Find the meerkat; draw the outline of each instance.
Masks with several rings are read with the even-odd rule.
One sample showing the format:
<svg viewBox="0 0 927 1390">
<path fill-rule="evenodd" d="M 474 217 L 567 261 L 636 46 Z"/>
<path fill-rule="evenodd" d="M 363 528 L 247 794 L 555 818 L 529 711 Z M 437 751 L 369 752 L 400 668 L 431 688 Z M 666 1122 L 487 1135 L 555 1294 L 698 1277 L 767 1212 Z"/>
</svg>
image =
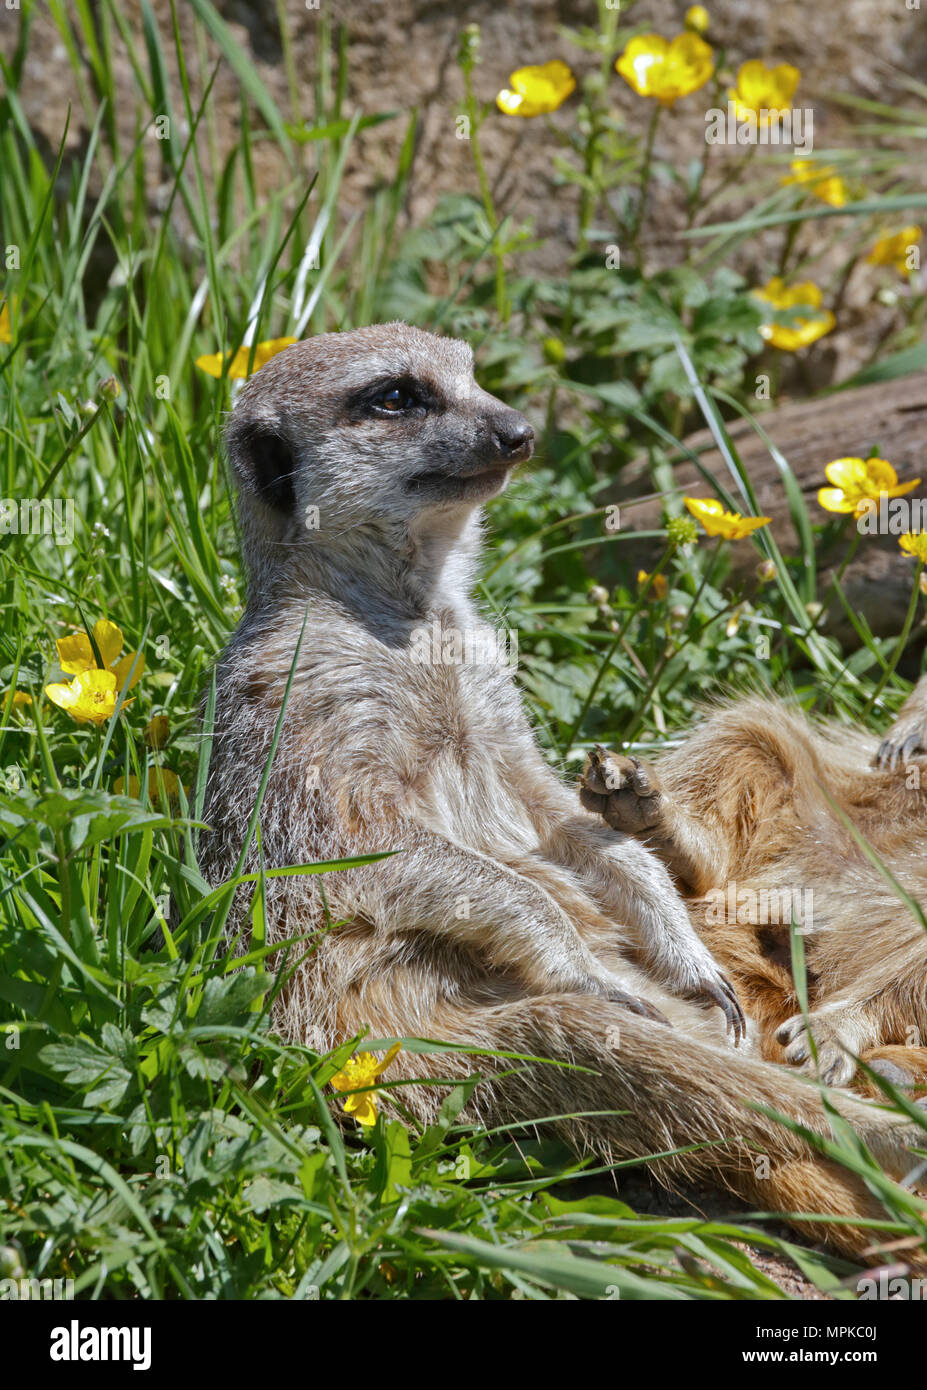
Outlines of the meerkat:
<svg viewBox="0 0 927 1390">
<path fill-rule="evenodd" d="M 634 757 L 597 750 L 588 756 L 580 796 L 587 809 L 599 811 L 613 828 L 640 837 L 663 859 L 688 902 L 694 926 L 733 981 L 756 1028 L 762 1056 L 797 1065 L 830 1085 L 850 1085 L 877 1096 L 878 1088 L 857 1065 L 856 1057 L 897 1085 L 927 1089 L 927 931 L 915 905 L 927 902 L 927 783 L 921 787 L 921 771 L 927 772 L 927 678 L 922 678 L 881 745 L 867 732 L 836 725 L 818 726 L 782 701 L 743 699 L 715 712 L 696 733 L 651 766 Z M 809 1013 L 802 1015 L 791 967 L 791 910 L 797 906 L 796 923 L 804 939 Z M 897 889 L 867 853 L 863 841 L 875 852 Z"/>
<path fill-rule="evenodd" d="M 435 1118 L 450 1079 L 480 1074 L 461 1118 L 486 1125 L 544 1120 L 574 1145 L 616 1160 L 657 1155 L 656 1172 L 726 1185 L 760 1207 L 848 1218 L 881 1214 L 862 1181 L 755 1108 L 764 1105 L 825 1138 L 832 1132 L 819 1087 L 752 1056 L 736 993 L 696 931 L 660 855 L 587 810 L 544 760 L 524 713 L 510 663 L 486 658 L 499 644 L 469 595 L 480 548 L 482 507 L 532 452 L 532 429 L 522 416 L 478 387 L 467 345 L 395 323 L 301 341 L 274 358 L 240 391 L 225 440 L 235 478 L 248 585 L 245 615 L 218 664 L 201 863 L 214 885 L 232 877 L 244 849 L 248 871 L 387 854 L 384 858 L 320 875 L 267 876 L 254 904 L 240 887 L 227 922 L 233 939 L 247 940 L 253 910 L 291 968 L 275 999 L 275 1025 L 284 1036 L 324 1053 L 369 1030 L 377 1038 L 442 1040 L 460 1050 L 401 1053 L 402 1103 L 423 1124 Z M 835 1091 L 835 1104 L 895 1178 L 909 1172 L 917 1131 L 865 1102 Z M 850 1252 L 872 1239 L 852 1224 L 811 1221 L 803 1231 Z M 258 834 L 248 833 L 259 800 Z"/>
</svg>

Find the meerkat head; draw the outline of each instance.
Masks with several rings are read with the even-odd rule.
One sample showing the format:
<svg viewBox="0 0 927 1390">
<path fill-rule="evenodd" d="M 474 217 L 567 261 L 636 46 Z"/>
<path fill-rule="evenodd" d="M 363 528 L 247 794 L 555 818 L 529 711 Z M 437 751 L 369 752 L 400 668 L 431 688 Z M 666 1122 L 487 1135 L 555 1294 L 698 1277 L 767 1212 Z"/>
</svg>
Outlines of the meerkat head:
<svg viewBox="0 0 927 1390">
<path fill-rule="evenodd" d="M 272 359 L 242 390 L 227 426 L 226 443 L 236 478 L 248 563 L 266 569 L 275 548 L 292 560 L 294 547 L 307 546 L 354 551 L 362 535 L 401 547 L 403 535 L 424 539 L 463 530 L 475 508 L 505 488 L 514 465 L 530 457 L 534 432 L 522 415 L 481 389 L 474 380 L 471 349 L 461 341 L 439 337 L 398 322 L 342 333 L 325 334 L 297 343 Z"/>
</svg>

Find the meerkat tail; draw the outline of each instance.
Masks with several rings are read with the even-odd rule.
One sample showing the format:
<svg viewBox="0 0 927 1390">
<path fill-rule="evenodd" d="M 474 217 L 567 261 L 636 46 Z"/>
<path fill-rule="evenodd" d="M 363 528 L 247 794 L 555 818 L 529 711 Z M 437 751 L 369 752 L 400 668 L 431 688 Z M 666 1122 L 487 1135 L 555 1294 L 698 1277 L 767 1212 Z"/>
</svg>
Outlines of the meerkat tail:
<svg viewBox="0 0 927 1390">
<path fill-rule="evenodd" d="M 856 1174 L 818 1153 L 807 1139 L 762 1112 L 767 1109 L 824 1138 L 833 1138 L 830 1119 L 816 1088 L 776 1067 L 694 1042 L 659 1024 L 590 999 L 570 995 L 537 997 L 484 1010 L 460 1011 L 455 1022 L 446 1014 L 443 1026 L 452 1026 L 459 1042 L 572 1064 L 569 1068 L 543 1063 L 495 1062 L 473 1098 L 473 1116 L 487 1125 L 565 1115 L 554 1127 L 576 1151 L 595 1151 L 610 1161 L 669 1153 L 649 1166 L 662 1181 L 703 1181 L 728 1188 L 762 1212 L 779 1211 L 805 1238 L 819 1241 L 853 1257 L 878 1240 L 878 1233 L 852 1224 L 854 1220 L 884 1219 L 885 1211 Z M 899 1180 L 917 1163 L 906 1145 L 923 1141 L 923 1134 L 885 1112 L 846 1095 L 830 1093 L 836 1110 L 850 1123 L 888 1173 Z M 795 1219 L 797 1212 L 821 1219 Z M 497 1078 L 492 1070 L 511 1072 Z M 476 1063 L 486 1071 L 487 1058 Z"/>
</svg>

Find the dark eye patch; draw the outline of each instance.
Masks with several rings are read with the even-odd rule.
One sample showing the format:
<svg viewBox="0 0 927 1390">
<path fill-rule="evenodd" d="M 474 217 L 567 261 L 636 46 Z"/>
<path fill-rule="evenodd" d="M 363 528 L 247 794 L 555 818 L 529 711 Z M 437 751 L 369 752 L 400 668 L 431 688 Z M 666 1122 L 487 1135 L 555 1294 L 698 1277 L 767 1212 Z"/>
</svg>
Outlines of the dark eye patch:
<svg viewBox="0 0 927 1390">
<path fill-rule="evenodd" d="M 437 403 L 435 391 L 427 383 L 410 375 L 385 377 L 367 384 L 349 398 L 346 408 L 347 417 L 352 420 L 369 419 L 371 415 L 378 417 L 422 415 Z"/>
</svg>

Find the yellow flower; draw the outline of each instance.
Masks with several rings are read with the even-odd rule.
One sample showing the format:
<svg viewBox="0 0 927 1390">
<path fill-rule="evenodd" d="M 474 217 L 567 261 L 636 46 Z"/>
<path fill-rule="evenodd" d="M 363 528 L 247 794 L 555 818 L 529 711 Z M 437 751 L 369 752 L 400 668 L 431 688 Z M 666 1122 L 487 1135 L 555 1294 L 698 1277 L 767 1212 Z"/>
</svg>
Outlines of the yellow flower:
<svg viewBox="0 0 927 1390">
<path fill-rule="evenodd" d="M 346 1114 L 352 1114 L 361 1125 L 374 1125 L 377 1117 L 377 1103 L 374 1084 L 378 1078 L 387 1068 L 400 1050 L 400 1043 L 392 1046 L 380 1062 L 371 1052 L 363 1052 L 347 1061 L 342 1070 L 331 1079 L 331 1085 L 338 1091 L 355 1091 L 344 1103 L 343 1108 Z"/>
<path fill-rule="evenodd" d="M 154 802 L 160 800 L 161 784 L 163 782 L 164 791 L 168 801 L 179 800 L 180 783 L 176 774 L 167 768 L 150 767 L 148 771 L 147 790 L 149 801 Z M 137 800 L 140 792 L 140 781 L 132 774 L 128 780 L 128 795 Z M 126 785 L 124 778 L 120 777 L 114 783 L 115 794 L 124 794 Z"/>
<path fill-rule="evenodd" d="M 72 715 L 77 722 L 101 724 L 112 716 L 118 693 L 127 693 L 139 680 L 145 668 L 144 656 L 133 651 L 117 661 L 124 642 L 123 632 L 116 625 L 105 619 L 99 619 L 94 626 L 92 634 L 104 666 L 99 668 L 90 640 L 85 632 L 79 632 L 56 641 L 59 664 L 64 672 L 75 677 L 71 683 L 54 683 L 45 687 L 45 693 L 51 701 Z M 137 664 L 130 680 L 130 671 L 137 658 Z"/>
<path fill-rule="evenodd" d="M 899 537 L 899 545 L 902 550 L 916 558 L 923 564 L 927 564 L 927 533 L 907 533 Z"/>
<path fill-rule="evenodd" d="M 7 343 L 12 343 L 12 337 L 8 302 L 4 301 L 0 307 L 0 342 Z"/>
<path fill-rule="evenodd" d="M 791 174 L 780 180 L 784 185 L 791 184 L 810 185 L 812 194 L 833 207 L 843 207 L 849 199 L 847 187 L 843 179 L 836 174 L 833 166 L 822 166 L 809 159 L 796 159 L 791 162 Z"/>
<path fill-rule="evenodd" d="M 145 669 L 144 655 L 138 655 L 138 663 L 130 682 L 126 685 L 132 666 L 138 654 L 130 651 L 122 660 L 117 660 L 124 644 L 124 635 L 117 625 L 105 619 L 100 619 L 94 624 L 93 638 L 105 668 L 115 675 L 117 690 L 131 689 L 139 680 Z M 82 631 L 56 641 L 56 648 L 61 669 L 68 674 L 77 675 L 97 669 L 97 663 L 91 643 L 86 633 Z"/>
<path fill-rule="evenodd" d="M 892 266 L 901 274 L 909 274 L 916 267 L 908 266 L 908 256 L 910 249 L 920 241 L 922 236 L 922 229 L 914 224 L 903 228 L 895 234 L 883 236 L 876 242 L 867 258 L 867 263 Z"/>
<path fill-rule="evenodd" d="M 503 89 L 497 94 L 496 104 L 504 114 L 525 117 L 533 117 L 555 111 L 575 91 L 576 81 L 568 65 L 560 60 L 554 60 L 545 64 L 523 67 L 511 73 L 509 80 L 512 89 Z"/>
<path fill-rule="evenodd" d="M 729 540 L 739 540 L 769 523 L 772 518 L 766 517 L 749 517 L 725 511 L 720 501 L 714 498 L 705 499 L 684 497 L 683 502 L 689 511 L 703 527 L 709 536 L 719 536 Z"/>
<path fill-rule="evenodd" d="M 170 728 L 168 717 L 162 713 L 153 717 L 145 727 L 143 735 L 145 743 L 154 750 L 159 750 L 165 746 L 169 738 Z"/>
<path fill-rule="evenodd" d="M 652 578 L 652 582 L 650 586 L 650 591 L 656 599 L 661 600 L 665 599 L 667 595 L 669 586 L 666 578 L 663 574 L 657 573 Z M 638 585 L 645 586 L 652 577 L 642 569 L 638 571 L 637 578 Z"/>
<path fill-rule="evenodd" d="M 115 674 L 109 670 L 94 669 L 79 673 L 70 683 L 54 683 L 45 687 L 45 693 L 51 701 L 70 714 L 75 721 L 82 724 L 90 722 L 98 726 L 109 720 L 113 715 L 117 698 L 117 686 Z"/>
<path fill-rule="evenodd" d="M 769 68 L 762 61 L 753 59 L 743 63 L 738 70 L 735 87 L 728 92 L 729 99 L 734 102 L 736 118 L 742 121 L 757 118 L 761 126 L 766 126 L 778 120 L 780 112 L 790 109 L 793 97 L 800 78 L 800 71 L 791 65 L 783 63 Z"/>
<path fill-rule="evenodd" d="M 868 458 L 846 457 L 831 461 L 825 468 L 825 474 L 833 486 L 819 489 L 818 502 L 825 509 L 832 512 L 862 514 L 869 502 L 878 502 L 881 497 L 894 498 L 909 492 L 920 484 L 919 478 L 907 484 L 899 485 L 895 469 L 887 460 L 874 457 Z"/>
<path fill-rule="evenodd" d="M 754 291 L 754 296 L 774 309 L 793 311 L 800 308 L 809 310 L 808 314 L 791 312 L 778 319 L 772 315 L 759 329 L 761 336 L 777 348 L 788 351 L 795 351 L 812 343 L 832 330 L 835 324 L 833 312 L 820 309 L 822 295 L 819 287 L 810 281 L 800 282 L 787 289 L 781 277 L 772 277 L 762 289 Z"/>
<path fill-rule="evenodd" d="M 709 12 L 703 5 L 692 5 L 685 13 L 684 21 L 686 28 L 701 34 L 706 33 L 710 22 Z"/>
<path fill-rule="evenodd" d="M 713 70 L 713 51 L 696 33 L 686 32 L 669 41 L 656 34 L 647 34 L 633 38 L 615 64 L 617 71 L 639 95 L 657 99 L 662 105 L 671 106 L 679 98 L 698 90 L 711 77 Z"/>
<path fill-rule="evenodd" d="M 297 341 L 296 337 L 283 337 L 262 342 L 255 347 L 253 372 L 257 372 L 272 358 Z M 228 378 L 239 379 L 247 377 L 251 346 L 247 345 L 239 348 L 234 354 L 226 354 L 231 360 L 228 370 Z M 215 378 L 221 378 L 225 359 L 221 353 L 202 355 L 196 359 L 196 366 Z"/>
<path fill-rule="evenodd" d="M 25 707 L 33 703 L 32 697 L 29 693 L 18 690 L 14 690 L 13 695 L 11 709 L 13 713 L 23 712 Z M 5 706 L 6 700 L 9 694 L 9 690 L 6 690 L 0 698 L 0 704 Z"/>
</svg>

